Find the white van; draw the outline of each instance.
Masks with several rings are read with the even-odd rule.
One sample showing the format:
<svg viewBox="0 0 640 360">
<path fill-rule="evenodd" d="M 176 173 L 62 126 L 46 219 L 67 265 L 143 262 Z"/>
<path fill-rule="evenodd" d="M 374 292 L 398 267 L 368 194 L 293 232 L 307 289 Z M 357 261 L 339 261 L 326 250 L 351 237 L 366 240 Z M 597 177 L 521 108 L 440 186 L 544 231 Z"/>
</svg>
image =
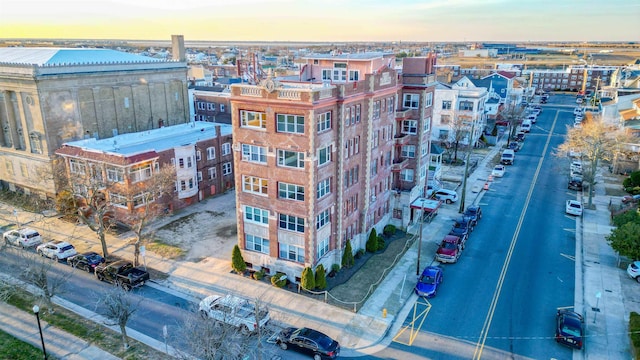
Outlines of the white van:
<svg viewBox="0 0 640 360">
<path fill-rule="evenodd" d="M 507 149 L 502 152 L 500 163 L 504 165 L 513 165 L 515 154 L 514 150 L 510 149 Z"/>
<path fill-rule="evenodd" d="M 520 127 L 522 131 L 526 133 L 530 132 L 532 126 L 532 122 L 529 120 L 524 120 L 521 125 Z"/>
</svg>

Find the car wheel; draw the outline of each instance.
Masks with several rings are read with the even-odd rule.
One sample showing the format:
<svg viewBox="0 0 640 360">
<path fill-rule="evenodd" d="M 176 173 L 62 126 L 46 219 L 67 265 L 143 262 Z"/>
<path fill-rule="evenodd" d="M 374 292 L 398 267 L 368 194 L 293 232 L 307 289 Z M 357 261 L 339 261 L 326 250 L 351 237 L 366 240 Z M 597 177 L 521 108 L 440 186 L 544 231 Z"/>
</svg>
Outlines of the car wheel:
<svg viewBox="0 0 640 360">
<path fill-rule="evenodd" d="M 42 251 L 38 251 L 38 254 L 43 257 L 44 257 L 44 253 Z"/>
<path fill-rule="evenodd" d="M 103 281 L 104 280 L 104 276 L 101 274 L 97 273 L 96 276 L 96 277 L 99 281 Z"/>
<path fill-rule="evenodd" d="M 322 360 L 322 358 L 320 354 L 314 354 L 314 360 Z"/>
<path fill-rule="evenodd" d="M 247 336 L 251 334 L 249 333 L 251 333 L 249 329 L 246 325 L 242 325 L 240 330 L 242 335 Z"/>
<path fill-rule="evenodd" d="M 634 279 L 639 283 L 640 283 L 640 276 L 638 276 Z"/>
<path fill-rule="evenodd" d="M 61 260 L 57 257 L 59 256 L 54 256 L 53 259 L 54 261 L 58 262 Z"/>
<path fill-rule="evenodd" d="M 208 318 L 208 315 L 206 311 L 204 310 L 200 310 L 200 314 L 201 318 L 206 319 Z"/>
<path fill-rule="evenodd" d="M 287 350 L 288 346 L 287 343 L 281 341 L 280 343 L 279 341 L 279 347 L 283 350 Z"/>
<path fill-rule="evenodd" d="M 130 291 L 132 288 L 133 287 L 129 284 L 125 283 L 121 283 L 121 287 L 126 291 Z"/>
<path fill-rule="evenodd" d="M 85 270 L 89 273 L 91 273 L 93 269 L 92 268 L 91 266 L 87 264 L 86 266 L 85 264 Z"/>
<path fill-rule="evenodd" d="M 448 199 L 446 200 L 446 204 L 451 204 L 452 202 L 452 200 Z"/>
</svg>

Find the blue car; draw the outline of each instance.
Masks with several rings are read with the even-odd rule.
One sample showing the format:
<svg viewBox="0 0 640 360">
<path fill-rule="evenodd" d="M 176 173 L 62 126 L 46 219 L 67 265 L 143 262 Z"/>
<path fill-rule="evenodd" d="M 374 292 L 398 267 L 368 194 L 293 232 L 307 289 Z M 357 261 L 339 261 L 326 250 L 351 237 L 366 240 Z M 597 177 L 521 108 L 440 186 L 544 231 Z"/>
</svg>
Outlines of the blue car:
<svg viewBox="0 0 640 360">
<path fill-rule="evenodd" d="M 418 296 L 429 298 L 435 297 L 439 286 L 443 280 L 443 275 L 442 268 L 435 266 L 428 266 L 423 270 L 422 274 L 419 278 L 415 288 L 415 291 Z"/>
</svg>

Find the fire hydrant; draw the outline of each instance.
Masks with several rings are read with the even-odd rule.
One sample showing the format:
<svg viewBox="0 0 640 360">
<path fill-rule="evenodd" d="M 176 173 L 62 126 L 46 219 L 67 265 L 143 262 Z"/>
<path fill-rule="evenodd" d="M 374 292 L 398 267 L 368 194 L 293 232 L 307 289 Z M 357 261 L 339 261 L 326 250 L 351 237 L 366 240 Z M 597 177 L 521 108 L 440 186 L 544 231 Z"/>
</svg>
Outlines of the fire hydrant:
<svg viewBox="0 0 640 360">
<path fill-rule="evenodd" d="M 386 318 L 387 316 L 387 309 L 385 308 L 383 308 L 382 313 L 383 318 Z"/>
</svg>

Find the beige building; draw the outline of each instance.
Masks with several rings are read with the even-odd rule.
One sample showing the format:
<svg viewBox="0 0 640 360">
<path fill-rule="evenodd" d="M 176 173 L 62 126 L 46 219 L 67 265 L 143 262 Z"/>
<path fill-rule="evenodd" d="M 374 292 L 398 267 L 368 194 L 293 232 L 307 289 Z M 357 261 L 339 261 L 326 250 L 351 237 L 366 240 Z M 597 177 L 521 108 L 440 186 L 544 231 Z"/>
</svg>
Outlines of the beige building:
<svg viewBox="0 0 640 360">
<path fill-rule="evenodd" d="M 3 187 L 15 191 L 37 194 L 44 198 L 53 196 L 57 190 L 50 176 L 54 152 L 65 142 L 88 138 L 104 139 L 120 134 L 142 131 L 187 122 L 189 113 L 187 90 L 186 63 L 160 60 L 106 49 L 24 48 L 0 48 L 0 182 Z"/>
</svg>

